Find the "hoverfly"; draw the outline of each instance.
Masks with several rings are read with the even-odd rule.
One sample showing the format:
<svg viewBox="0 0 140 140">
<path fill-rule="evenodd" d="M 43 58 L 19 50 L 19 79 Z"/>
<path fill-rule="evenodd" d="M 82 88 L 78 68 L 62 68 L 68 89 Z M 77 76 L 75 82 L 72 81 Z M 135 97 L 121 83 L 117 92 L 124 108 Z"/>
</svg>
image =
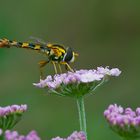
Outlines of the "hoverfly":
<svg viewBox="0 0 140 140">
<path fill-rule="evenodd" d="M 41 77 L 43 76 L 42 69 L 45 66 L 50 62 L 53 64 L 56 75 L 58 72 L 56 65 L 58 65 L 59 71 L 62 72 L 61 65 L 65 65 L 68 70 L 72 72 L 74 72 L 74 70 L 70 67 L 69 63 L 75 62 L 74 61 L 76 56 L 78 56 L 78 54 L 73 51 L 72 48 L 68 47 L 66 50 L 64 46 L 57 44 L 41 42 L 42 41 L 36 40 L 38 41 L 34 43 L 22 42 L 12 41 L 5 38 L 4 39 L 0 39 L 0 48 L 8 48 L 12 47 L 23 48 L 37 51 L 38 52 L 46 55 L 47 56 L 47 60 L 40 61 L 39 64 Z"/>
</svg>

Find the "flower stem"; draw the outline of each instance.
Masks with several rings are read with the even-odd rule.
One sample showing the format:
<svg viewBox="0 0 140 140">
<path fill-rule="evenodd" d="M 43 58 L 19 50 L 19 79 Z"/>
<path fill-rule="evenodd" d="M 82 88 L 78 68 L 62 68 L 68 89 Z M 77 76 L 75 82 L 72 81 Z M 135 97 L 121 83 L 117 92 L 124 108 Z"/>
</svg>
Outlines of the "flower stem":
<svg viewBox="0 0 140 140">
<path fill-rule="evenodd" d="M 84 103 L 84 97 L 82 96 L 83 97 L 78 97 L 77 100 L 77 104 L 79 115 L 79 116 L 80 130 L 85 132 L 86 138 L 86 140 L 87 140 L 87 135 L 86 122 L 85 110 Z"/>
<path fill-rule="evenodd" d="M 0 137 L 0 140 L 4 140 L 4 136 L 3 133 Z"/>
</svg>

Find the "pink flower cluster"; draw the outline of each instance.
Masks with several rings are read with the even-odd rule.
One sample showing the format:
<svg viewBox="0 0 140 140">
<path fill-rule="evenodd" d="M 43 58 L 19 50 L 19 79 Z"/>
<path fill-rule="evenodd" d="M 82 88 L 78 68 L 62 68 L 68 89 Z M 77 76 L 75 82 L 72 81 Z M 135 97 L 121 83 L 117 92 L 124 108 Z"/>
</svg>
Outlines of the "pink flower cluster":
<svg viewBox="0 0 140 140">
<path fill-rule="evenodd" d="M 14 113 L 22 113 L 26 111 L 27 109 L 27 105 L 25 104 L 23 105 L 13 105 L 4 107 L 0 107 L 0 117 L 6 116 Z"/>
<path fill-rule="evenodd" d="M 65 84 L 63 85 L 74 84 L 87 83 L 91 83 L 97 81 L 101 81 L 104 77 L 108 75 L 109 76 L 119 76 L 121 72 L 118 68 L 109 69 L 109 67 L 104 67 L 106 68 L 101 67 L 97 67 L 97 70 L 94 69 L 90 70 L 81 70 L 73 72 L 69 72 L 61 74 L 57 74 L 53 76 L 53 77 L 49 75 L 50 76 L 47 76 L 45 80 L 40 80 L 40 82 L 38 83 L 34 83 L 35 86 L 41 88 L 48 87 L 46 88 L 52 89 L 56 89 L 60 87 L 58 86 Z"/>
<path fill-rule="evenodd" d="M 112 129 L 113 130 L 119 134 L 119 135 L 123 136 L 123 135 L 130 137 L 140 137 L 140 110 L 139 106 L 134 112 L 131 108 L 128 108 L 124 109 L 124 108 L 115 104 L 114 105 L 110 105 L 107 110 L 104 111 L 104 115 L 109 124 Z"/>
<path fill-rule="evenodd" d="M 85 136 L 84 132 L 81 131 L 79 132 L 76 131 L 74 132 L 67 138 L 62 138 L 58 137 L 51 139 L 54 140 L 86 140 L 86 136 Z"/>
<path fill-rule="evenodd" d="M 28 134 L 26 136 L 22 135 L 21 135 L 16 131 L 14 131 L 6 130 L 4 135 L 5 139 L 6 140 L 41 140 L 41 138 L 37 135 L 36 131 L 32 131 Z M 85 136 L 84 132 L 81 131 L 79 132 L 76 131 L 74 132 L 69 136 L 66 138 L 61 138 L 59 137 L 53 138 L 50 140 L 86 140 L 86 136 Z M 0 136 L 2 134 L 1 132 Z"/>
<path fill-rule="evenodd" d="M 20 120 L 23 114 L 23 111 L 24 113 L 27 109 L 27 105 L 26 104 L 24 105 L 13 105 L 4 107 L 0 107 L 0 129 L 3 130 L 12 129 Z"/>
<path fill-rule="evenodd" d="M 11 131 L 7 130 L 5 133 L 5 140 L 41 140 L 38 136 L 36 132 L 35 131 L 31 131 L 27 136 L 21 135 L 19 135 L 17 131 Z"/>
</svg>

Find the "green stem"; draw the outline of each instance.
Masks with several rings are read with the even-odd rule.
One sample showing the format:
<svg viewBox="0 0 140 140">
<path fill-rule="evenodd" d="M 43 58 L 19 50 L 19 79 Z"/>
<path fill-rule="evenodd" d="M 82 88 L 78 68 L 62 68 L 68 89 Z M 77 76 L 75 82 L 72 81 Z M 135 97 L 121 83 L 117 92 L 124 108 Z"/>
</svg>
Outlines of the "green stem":
<svg viewBox="0 0 140 140">
<path fill-rule="evenodd" d="M 3 133 L 0 137 L 0 140 L 5 140 L 4 137 Z"/>
<path fill-rule="evenodd" d="M 83 97 L 78 97 L 77 100 L 77 104 L 79 115 L 79 116 L 80 130 L 85 132 L 86 136 L 86 140 L 87 140 L 87 135 L 86 122 L 85 110 L 84 103 L 84 97 L 82 96 Z"/>
</svg>

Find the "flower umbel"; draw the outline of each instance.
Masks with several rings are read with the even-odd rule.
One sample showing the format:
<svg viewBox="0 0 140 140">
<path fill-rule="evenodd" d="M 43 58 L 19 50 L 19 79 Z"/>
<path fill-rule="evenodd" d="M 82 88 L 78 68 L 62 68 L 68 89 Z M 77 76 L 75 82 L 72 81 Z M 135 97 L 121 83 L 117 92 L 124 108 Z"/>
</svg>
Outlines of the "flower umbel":
<svg viewBox="0 0 140 140">
<path fill-rule="evenodd" d="M 4 131 L 7 129 L 11 129 L 18 123 L 22 116 L 23 112 L 25 112 L 27 109 L 27 105 L 10 105 L 12 106 L 0 107 L 0 128 Z"/>
<path fill-rule="evenodd" d="M 110 69 L 108 67 L 102 68 L 104 67 L 98 67 L 96 71 L 95 69 L 89 70 L 81 70 L 73 72 L 69 72 L 61 74 L 57 74 L 53 76 L 47 76 L 46 79 L 42 80 L 41 79 L 39 83 L 34 83 L 35 86 L 41 88 L 46 88 L 49 93 L 56 94 L 62 96 L 67 96 L 76 97 L 83 96 L 89 93 L 91 93 L 98 87 L 108 80 L 109 77 L 112 76 L 119 76 L 121 72 L 118 68 Z"/>
<path fill-rule="evenodd" d="M 87 138 L 86 119 L 84 103 L 84 96 L 90 93 L 94 93 L 92 92 L 94 91 L 105 82 L 108 81 L 109 77 L 114 76 L 119 76 L 121 72 L 118 68 L 109 69 L 109 67 L 104 67 L 106 68 L 100 67 L 99 67 L 95 70 L 96 69 L 86 70 L 81 70 L 73 72 L 69 72 L 61 74 L 57 74 L 53 76 L 47 76 L 46 79 L 42 80 L 41 79 L 39 83 L 34 83 L 35 86 L 41 88 L 46 88 L 48 93 L 53 94 L 55 94 L 61 96 L 68 96 L 76 98 L 79 116 L 80 131 L 83 131 L 85 134 L 85 139 L 87 139 Z M 63 140 L 62 138 L 57 137 L 55 140 Z M 77 137 L 76 140 L 79 140 Z M 68 139 L 64 139 L 65 140 L 67 140 Z"/>
<path fill-rule="evenodd" d="M 109 124 L 110 128 L 115 132 L 122 137 L 123 137 L 127 139 L 135 139 L 140 138 L 140 108 L 138 108 L 134 111 L 130 108 L 128 108 L 124 109 L 124 108 L 115 104 L 114 105 L 110 105 L 107 110 L 104 111 L 104 115 Z"/>
</svg>

